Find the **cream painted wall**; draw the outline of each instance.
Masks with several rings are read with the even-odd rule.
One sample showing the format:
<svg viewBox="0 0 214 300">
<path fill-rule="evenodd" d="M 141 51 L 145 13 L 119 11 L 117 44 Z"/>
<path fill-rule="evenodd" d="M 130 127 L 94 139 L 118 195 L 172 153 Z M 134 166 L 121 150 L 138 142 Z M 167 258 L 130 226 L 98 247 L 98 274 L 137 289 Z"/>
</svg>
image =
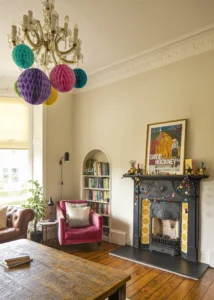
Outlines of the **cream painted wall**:
<svg viewBox="0 0 214 300">
<path fill-rule="evenodd" d="M 46 172 L 45 183 L 45 194 L 47 199 L 51 196 L 54 202 L 61 200 L 61 167 L 59 163 L 61 158 L 65 152 L 69 152 L 71 159 L 72 137 L 72 121 L 73 107 L 72 96 L 69 94 L 63 95 L 61 93 L 56 103 L 52 106 L 44 107 L 44 111 L 45 133 L 44 146 L 45 150 L 44 153 L 46 153 L 45 162 L 46 162 L 44 167 Z M 72 180 L 71 171 L 72 166 L 71 162 L 65 163 L 63 161 L 63 183 L 64 181 L 62 197 L 64 199 L 71 199 L 71 184 Z"/>
<path fill-rule="evenodd" d="M 202 182 L 201 197 L 201 260 L 214 266 L 214 242 L 213 238 L 214 216 L 214 158 L 213 154 L 214 142 L 213 138 L 214 86 L 214 52 L 210 52 L 165 67 L 94 90 L 75 95 L 73 108 L 74 114 L 72 149 L 72 164 L 74 175 L 72 181 L 72 197 L 80 199 L 81 165 L 85 155 L 94 148 L 103 149 L 110 158 L 111 162 L 112 180 L 111 210 L 112 214 L 112 229 L 127 231 L 127 243 L 132 245 L 133 217 L 133 182 L 129 179 L 121 179 L 122 175 L 129 169 L 129 160 L 133 159 L 144 164 L 145 155 L 146 127 L 149 123 L 188 118 L 186 158 L 193 158 L 197 164 L 204 160 L 210 178 Z M 49 192 L 53 186 L 56 196 L 58 196 L 59 186 L 55 186 L 59 177 L 56 174 L 52 176 L 53 180 L 49 182 Z M 57 140 L 57 147 L 61 147 L 54 157 L 47 158 L 50 165 L 51 161 L 57 164 L 58 158 L 64 149 Z M 53 172 L 49 166 L 49 174 Z M 49 137 L 49 141 L 54 138 Z"/>
</svg>

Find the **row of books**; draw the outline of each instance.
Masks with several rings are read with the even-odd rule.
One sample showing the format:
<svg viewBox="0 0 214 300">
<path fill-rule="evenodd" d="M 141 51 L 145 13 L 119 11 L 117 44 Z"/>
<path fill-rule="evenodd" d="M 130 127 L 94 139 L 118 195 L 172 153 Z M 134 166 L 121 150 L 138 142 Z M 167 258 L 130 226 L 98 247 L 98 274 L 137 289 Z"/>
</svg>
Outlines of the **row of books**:
<svg viewBox="0 0 214 300">
<path fill-rule="evenodd" d="M 99 214 L 103 214 L 108 215 L 109 213 L 109 208 L 108 204 L 99 204 L 90 202 L 89 204 L 92 210 Z"/>
<path fill-rule="evenodd" d="M 108 177 L 109 173 L 109 163 L 99 162 L 95 161 L 93 164 L 94 176 L 103 176 L 107 175 Z"/>
<path fill-rule="evenodd" d="M 109 191 L 104 191 L 90 190 L 86 190 L 86 200 L 98 201 L 103 202 L 101 201 L 108 202 L 109 202 Z"/>
<path fill-rule="evenodd" d="M 14 254 L 3 258 L 0 262 L 1 265 L 6 268 L 11 268 L 27 263 L 32 261 L 32 260 L 28 254 L 24 253 L 20 253 L 18 254 Z"/>
<path fill-rule="evenodd" d="M 109 178 L 95 178 L 85 177 L 85 187 L 88 188 L 100 188 L 109 189 Z"/>
</svg>

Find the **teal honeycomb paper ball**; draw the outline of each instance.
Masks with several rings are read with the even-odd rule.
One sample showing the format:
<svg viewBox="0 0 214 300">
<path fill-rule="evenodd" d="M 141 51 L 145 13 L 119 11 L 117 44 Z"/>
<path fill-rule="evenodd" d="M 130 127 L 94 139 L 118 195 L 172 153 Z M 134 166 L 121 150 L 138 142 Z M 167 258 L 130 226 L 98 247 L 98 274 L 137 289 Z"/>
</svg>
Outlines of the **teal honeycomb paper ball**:
<svg viewBox="0 0 214 300">
<path fill-rule="evenodd" d="M 29 46 L 23 44 L 19 44 L 14 48 L 12 53 L 12 57 L 17 66 L 24 69 L 30 68 L 33 65 L 34 61 L 34 54 L 30 47 L 27 47 Z"/>
<path fill-rule="evenodd" d="M 77 88 L 81 88 L 85 86 L 87 82 L 87 76 L 84 70 L 80 69 L 81 68 L 79 68 L 73 69 L 74 72 L 76 76 L 76 83 L 74 87 Z"/>
<path fill-rule="evenodd" d="M 21 97 L 21 96 L 18 89 L 18 80 L 17 80 L 14 85 L 14 90 L 19 97 Z"/>
</svg>

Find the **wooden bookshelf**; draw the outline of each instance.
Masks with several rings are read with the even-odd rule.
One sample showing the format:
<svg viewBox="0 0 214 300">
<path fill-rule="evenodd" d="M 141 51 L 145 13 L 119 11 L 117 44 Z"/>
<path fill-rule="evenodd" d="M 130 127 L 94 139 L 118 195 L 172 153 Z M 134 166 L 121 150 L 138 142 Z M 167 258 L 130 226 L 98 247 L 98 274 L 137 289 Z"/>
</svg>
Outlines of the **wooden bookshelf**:
<svg viewBox="0 0 214 300">
<path fill-rule="evenodd" d="M 89 152 L 86 156 L 83 163 L 82 174 L 82 199 L 87 200 L 89 205 L 98 214 L 103 216 L 103 240 L 109 241 L 109 235 L 111 226 L 110 209 L 110 195 L 111 191 L 110 172 L 110 164 L 108 159 L 104 152 L 95 149 Z"/>
</svg>

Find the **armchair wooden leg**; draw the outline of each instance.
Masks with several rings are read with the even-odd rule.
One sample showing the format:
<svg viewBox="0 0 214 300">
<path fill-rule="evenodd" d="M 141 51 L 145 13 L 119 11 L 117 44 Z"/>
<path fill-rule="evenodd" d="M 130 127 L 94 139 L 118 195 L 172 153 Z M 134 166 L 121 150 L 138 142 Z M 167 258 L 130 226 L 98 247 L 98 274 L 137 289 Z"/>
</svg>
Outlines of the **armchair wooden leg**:
<svg viewBox="0 0 214 300">
<path fill-rule="evenodd" d="M 100 250 L 100 249 L 102 242 L 97 242 L 98 246 L 98 250 Z"/>
<path fill-rule="evenodd" d="M 62 249 L 60 250 L 64 252 L 64 246 L 62 244 L 60 248 Z"/>
</svg>

